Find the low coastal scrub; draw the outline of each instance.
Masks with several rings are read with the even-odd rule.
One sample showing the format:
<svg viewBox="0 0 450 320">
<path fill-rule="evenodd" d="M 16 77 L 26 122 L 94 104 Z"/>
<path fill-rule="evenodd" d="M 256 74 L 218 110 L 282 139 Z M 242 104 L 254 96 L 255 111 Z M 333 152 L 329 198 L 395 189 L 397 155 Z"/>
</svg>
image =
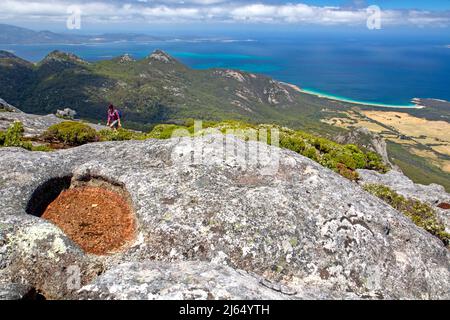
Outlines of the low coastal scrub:
<svg viewBox="0 0 450 320">
<path fill-rule="evenodd" d="M 450 242 L 450 234 L 445 231 L 445 226 L 439 221 L 433 208 L 427 204 L 414 199 L 408 199 L 397 193 L 384 185 L 374 184 L 366 184 L 364 187 L 365 190 L 381 199 L 409 218 L 417 225 L 442 240 L 444 244 L 448 246 Z"/>
<path fill-rule="evenodd" d="M 176 131 L 186 131 L 189 133 L 186 135 L 192 135 L 194 132 L 194 127 L 193 125 L 189 126 L 183 126 L 171 124 L 161 124 L 155 126 L 148 136 L 149 138 L 158 139 L 169 139 L 173 137 L 177 136 Z"/>
<path fill-rule="evenodd" d="M 0 147 L 18 147 L 30 150 L 33 148 L 31 143 L 23 140 L 23 136 L 24 130 L 23 126 L 21 122 L 15 122 L 4 132 L 0 130 Z"/>
<path fill-rule="evenodd" d="M 33 146 L 31 150 L 32 151 L 49 152 L 55 151 L 56 150 L 51 147 L 47 145 L 39 145 L 37 146 Z"/>
<path fill-rule="evenodd" d="M 105 141 L 114 141 L 137 140 L 144 140 L 148 138 L 148 134 L 121 128 L 115 131 L 108 129 L 97 131 L 86 124 L 81 122 L 71 121 L 66 121 L 49 127 L 41 137 L 46 141 L 60 143 L 66 146 L 77 146 L 92 142 Z"/>
<path fill-rule="evenodd" d="M 228 133 L 232 132 L 235 135 L 246 140 L 257 140 L 259 132 L 264 132 L 267 136 L 267 143 L 271 144 L 270 129 L 277 129 L 279 133 L 279 146 L 293 151 L 311 159 L 351 180 L 357 180 L 359 177 L 356 169 L 367 169 L 385 173 L 388 169 L 379 155 L 373 152 L 364 152 L 355 145 L 343 145 L 324 138 L 319 137 L 300 131 L 272 125 L 254 125 L 238 121 L 227 121 L 217 123 L 211 122 L 203 123 L 201 130 L 195 132 L 193 123 L 188 122 L 185 126 L 175 125 L 158 125 L 150 132 L 149 137 L 160 139 L 167 139 L 177 135 L 182 135 L 183 131 L 188 136 L 200 135 L 213 132 Z"/>
<path fill-rule="evenodd" d="M 237 121 L 211 122 L 203 122 L 200 128 L 196 128 L 194 121 L 187 121 L 185 125 L 167 124 L 161 124 L 154 127 L 149 134 L 123 129 L 115 130 L 105 129 L 98 132 L 86 124 L 74 121 L 65 121 L 50 127 L 45 131 L 41 138 L 45 141 L 52 143 L 59 143 L 69 147 L 77 146 L 92 142 L 105 141 L 142 140 L 151 138 L 158 139 L 167 139 L 177 136 L 194 136 L 212 133 L 233 134 L 245 140 L 257 140 L 272 144 L 271 129 L 276 129 L 279 134 L 278 145 L 283 148 L 288 149 L 307 157 L 351 180 L 358 180 L 357 169 L 368 169 L 386 173 L 387 168 L 378 154 L 371 152 L 364 152 L 355 145 L 342 145 L 327 139 L 312 135 L 305 132 L 273 125 L 255 125 Z M 32 146 L 21 140 L 23 129 L 21 124 L 11 130 L 7 142 L 8 146 L 16 145 L 22 142 L 21 146 L 33 150 Z M 35 147 L 45 152 L 46 147 Z M 4 139 L 1 134 L 0 143 Z"/>
<path fill-rule="evenodd" d="M 79 122 L 70 121 L 66 121 L 54 125 L 50 127 L 45 131 L 43 135 L 43 139 L 50 142 L 59 142 L 69 146 L 77 146 L 82 145 L 87 143 L 99 141 L 99 137 L 97 131 L 92 128 L 86 124 Z"/>
<path fill-rule="evenodd" d="M 350 180 L 357 180 L 359 177 L 355 169 L 367 169 L 385 173 L 388 169 L 379 155 L 373 152 L 365 152 L 355 145 L 342 145 L 327 139 L 308 134 L 304 132 L 287 129 L 280 130 L 280 146 L 292 150 L 317 162 L 324 166 L 333 170 L 339 173 Z"/>
<path fill-rule="evenodd" d="M 98 134 L 100 138 L 100 141 L 115 141 L 136 140 L 144 140 L 148 138 L 148 135 L 144 133 L 140 132 L 133 131 L 121 128 L 115 131 L 108 129 L 104 129 L 99 131 Z"/>
<path fill-rule="evenodd" d="M 23 136 L 24 128 L 21 122 L 15 122 L 5 131 L 0 131 L 0 147 L 17 147 L 32 151 L 41 151 L 48 152 L 53 150 L 45 145 L 33 146 L 31 142 L 24 140 Z"/>
</svg>

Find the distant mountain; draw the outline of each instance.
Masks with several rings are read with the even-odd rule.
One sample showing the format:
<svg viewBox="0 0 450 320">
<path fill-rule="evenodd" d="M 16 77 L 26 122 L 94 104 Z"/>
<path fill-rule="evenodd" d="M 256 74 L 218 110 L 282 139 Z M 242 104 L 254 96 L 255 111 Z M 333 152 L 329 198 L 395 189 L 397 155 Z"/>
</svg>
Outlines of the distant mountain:
<svg viewBox="0 0 450 320">
<path fill-rule="evenodd" d="M 158 40 L 162 39 L 152 36 L 132 33 L 130 34 L 113 34 L 91 35 L 81 35 L 57 33 L 46 31 L 35 31 L 20 27 L 4 24 L 0 24 L 0 44 L 51 44 L 55 43 L 62 44 L 98 43 L 128 41 L 139 41 L 141 42 Z"/>
<path fill-rule="evenodd" d="M 224 69 L 192 70 L 164 52 L 158 50 L 143 59 L 137 60 L 128 55 L 93 63 L 89 63 L 72 54 L 55 51 L 36 64 L 32 64 L 8 52 L 0 51 L 0 97 L 28 112 L 41 114 L 54 112 L 58 109 L 66 107 L 76 110 L 78 115 L 87 119 L 99 121 L 104 118 L 105 108 L 109 103 L 114 103 L 122 109 L 128 123 L 138 128 L 160 122 L 182 122 L 189 118 L 212 120 L 237 119 L 256 122 L 274 122 L 316 131 L 335 132 L 341 130 L 320 122 L 326 113 L 326 109 L 340 109 L 341 104 L 302 93 L 294 86 L 276 81 L 268 77 L 245 72 Z"/>
<path fill-rule="evenodd" d="M 93 122 L 104 121 L 107 105 L 112 103 L 118 106 L 124 115 L 124 125 L 135 129 L 146 130 L 158 123 L 184 123 L 189 119 L 197 119 L 217 121 L 234 119 L 255 123 L 271 123 L 304 130 L 334 139 L 347 130 L 329 121 L 337 117 L 352 122 L 354 126 L 360 125 L 354 119 L 356 113 L 360 115 L 364 123 L 374 126 L 385 126 L 381 133 L 393 131 L 390 127 L 366 117 L 360 112 L 374 108 L 331 100 L 303 93 L 295 86 L 280 82 L 266 76 L 240 71 L 224 69 L 192 70 L 161 50 L 157 50 L 143 59 L 136 60 L 128 54 L 112 59 L 91 63 L 71 54 L 58 51 L 51 52 L 41 61 L 35 64 L 26 61 L 9 52 L 0 51 L 0 97 L 28 113 L 47 114 L 68 107 L 75 110 L 80 117 Z M 413 149 L 399 143 L 412 141 L 418 137 L 408 137 L 396 132 L 387 145 L 389 159 L 407 173 L 410 178 L 419 183 L 435 182 L 450 188 L 450 174 L 443 171 L 430 160 L 417 155 Z M 389 108 L 389 111 L 408 113 L 417 117 L 433 120 L 450 121 L 449 103 L 440 101 L 421 99 L 420 104 L 427 107 L 422 109 L 399 109 Z M 418 148 L 426 150 L 427 145 L 417 144 Z M 447 156 L 439 154 L 440 160 L 447 161 Z M 364 140 L 354 142 L 364 146 Z"/>
</svg>

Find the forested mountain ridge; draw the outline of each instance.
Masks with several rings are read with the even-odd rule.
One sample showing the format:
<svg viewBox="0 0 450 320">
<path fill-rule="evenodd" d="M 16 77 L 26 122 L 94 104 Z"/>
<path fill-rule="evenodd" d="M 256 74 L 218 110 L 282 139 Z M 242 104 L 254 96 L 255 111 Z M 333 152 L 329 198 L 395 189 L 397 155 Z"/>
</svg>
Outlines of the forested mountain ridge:
<svg viewBox="0 0 450 320">
<path fill-rule="evenodd" d="M 434 135 L 426 136 L 403 130 L 412 126 L 384 123 L 390 119 L 428 119 L 427 126 L 431 128 L 446 125 L 441 122 L 450 119 L 450 110 L 446 103 L 432 100 L 420 100 L 420 104 L 425 105 L 423 109 L 392 108 L 378 109 L 375 115 L 368 114 L 374 107 L 351 104 L 306 94 L 295 86 L 277 81 L 267 76 L 227 69 L 193 70 L 161 50 L 157 50 L 144 58 L 137 60 L 128 55 L 96 62 L 88 62 L 72 54 L 59 51 L 53 51 L 38 63 L 31 63 L 6 51 L 0 51 L 0 97 L 26 112 L 36 114 L 48 114 L 67 107 L 75 110 L 80 118 L 96 123 L 106 121 L 106 107 L 111 103 L 119 107 L 124 116 L 124 123 L 127 127 L 145 131 L 160 123 L 184 124 L 188 119 L 219 121 L 235 119 L 251 123 L 271 123 L 302 130 L 333 139 L 353 128 L 361 126 L 374 130 L 388 140 L 389 158 L 416 182 L 427 184 L 435 182 L 449 188 L 448 157 L 444 152 L 448 139 L 434 140 Z M 416 141 L 413 146 L 410 141 Z"/>
<path fill-rule="evenodd" d="M 37 64 L 33 64 L 5 51 L 0 51 L 0 96 L 27 112 L 40 114 L 51 113 L 64 107 L 69 107 L 77 111 L 80 116 L 92 120 L 104 119 L 105 107 L 108 103 L 116 104 L 123 110 L 130 124 L 147 124 L 182 121 L 188 118 L 211 120 L 240 119 L 254 122 L 271 120 L 276 123 L 331 132 L 338 131 L 331 126 L 318 122 L 326 114 L 325 108 L 337 108 L 338 104 L 302 93 L 294 86 L 276 81 L 266 76 L 244 72 L 224 69 L 192 70 L 161 50 L 157 50 L 144 59 L 136 60 L 127 55 L 108 60 L 91 63 L 84 61 L 73 54 L 54 51 Z"/>
</svg>

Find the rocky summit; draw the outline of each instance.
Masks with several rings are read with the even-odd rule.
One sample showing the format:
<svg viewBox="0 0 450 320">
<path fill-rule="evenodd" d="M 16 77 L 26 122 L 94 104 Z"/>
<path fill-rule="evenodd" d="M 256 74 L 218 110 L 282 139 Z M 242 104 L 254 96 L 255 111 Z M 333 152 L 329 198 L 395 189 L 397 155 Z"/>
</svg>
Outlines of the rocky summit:
<svg viewBox="0 0 450 320">
<path fill-rule="evenodd" d="M 0 98 L 0 111 L 9 112 L 21 113 L 22 111 L 15 107 L 9 104 L 4 100 Z"/>
<path fill-rule="evenodd" d="M 19 122 L 23 124 L 24 130 L 24 136 L 28 138 L 37 137 L 43 134 L 50 126 L 66 121 L 64 118 L 58 117 L 53 114 L 45 115 L 41 115 L 27 114 L 20 111 L 15 112 L 4 112 L 0 113 L 0 130 L 6 130 L 15 122 Z M 107 128 L 106 126 L 98 125 L 90 123 L 86 123 L 91 127 L 97 130 L 101 130 Z"/>
<path fill-rule="evenodd" d="M 366 192 L 358 185 L 296 153 L 256 142 L 245 142 L 233 136 L 210 135 L 204 137 L 175 139 L 96 143 L 50 153 L 32 152 L 16 148 L 0 149 L 0 286 L 0 297 L 8 299 L 36 293 L 48 299 L 171 299 L 450 299 L 450 253 L 440 240 L 416 226 L 407 218 L 382 201 Z M 61 228 L 42 217 L 42 210 L 66 188 L 76 188 L 81 184 L 93 184 L 100 188 L 109 185 L 129 201 L 136 223 L 136 229 L 131 241 L 118 250 L 101 255 L 85 252 Z M 253 162 L 251 150 L 258 150 L 258 160 Z M 80 231 L 88 226 L 80 224 Z"/>
</svg>

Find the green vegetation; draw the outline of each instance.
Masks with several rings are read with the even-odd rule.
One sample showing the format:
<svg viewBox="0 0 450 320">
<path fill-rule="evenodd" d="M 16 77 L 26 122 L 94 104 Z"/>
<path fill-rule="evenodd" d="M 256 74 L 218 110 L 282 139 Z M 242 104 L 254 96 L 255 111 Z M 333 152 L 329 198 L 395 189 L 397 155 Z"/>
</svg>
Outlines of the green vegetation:
<svg viewBox="0 0 450 320">
<path fill-rule="evenodd" d="M 182 124 L 186 119 L 193 118 L 211 121 L 222 121 L 228 119 L 257 124 L 268 122 L 278 125 L 309 132 L 322 137 L 331 138 L 345 130 L 321 122 L 321 120 L 336 116 L 336 112 L 348 111 L 356 106 L 341 102 L 333 101 L 302 93 L 273 81 L 269 77 L 241 72 L 237 79 L 221 69 L 193 70 L 174 60 L 166 64 L 148 58 L 124 63 L 119 59 L 100 61 L 87 64 L 80 61 L 77 57 L 55 52 L 38 64 L 33 64 L 23 60 L 10 53 L 0 51 L 0 97 L 27 112 L 37 114 L 55 113 L 58 108 L 69 106 L 77 112 L 78 116 L 94 123 L 105 118 L 106 106 L 110 103 L 117 105 L 124 112 L 124 124 L 129 128 L 146 132 L 159 123 Z M 394 163 L 400 166 L 407 176 L 416 182 L 427 184 L 434 182 L 443 185 L 450 193 L 450 174 L 446 173 L 400 147 L 391 147 Z M 448 105 L 429 100 L 425 109 L 391 109 L 433 120 L 449 120 L 450 116 Z M 285 141 L 304 155 L 324 162 L 323 152 L 317 153 L 317 146 L 306 148 L 294 141 Z M 328 164 L 345 175 L 352 174 L 345 168 L 351 168 L 348 157 L 340 152 L 346 167 Z M 155 136 L 166 137 L 168 133 L 154 131 Z M 366 154 L 366 165 L 370 167 L 370 155 Z M 358 106 L 367 111 L 373 108 Z M 378 162 L 376 158 L 372 163 L 376 167 Z M 122 139 L 118 136 L 110 139 Z M 354 159 L 358 166 L 359 160 Z"/>
<path fill-rule="evenodd" d="M 136 140 L 144 140 L 148 138 L 148 134 L 121 128 L 115 131 L 108 129 L 99 130 L 98 132 L 86 124 L 84 123 L 73 121 L 66 121 L 49 127 L 43 135 L 42 138 L 47 141 L 62 143 L 67 146 L 77 146 L 92 142 L 103 141 L 113 141 Z"/>
<path fill-rule="evenodd" d="M 404 173 L 407 176 L 416 183 L 427 185 L 433 183 L 443 185 L 447 192 L 450 192 L 450 174 L 441 170 L 440 168 L 430 163 L 425 159 L 410 152 L 409 152 L 407 148 L 399 144 L 387 140 L 387 148 L 390 160 L 396 165 L 398 165 Z"/>
<path fill-rule="evenodd" d="M 194 132 L 193 125 L 191 126 L 183 126 L 171 124 L 162 124 L 155 126 L 148 136 L 149 138 L 158 139 L 168 139 L 177 136 L 175 133 L 177 131 L 184 131 L 188 130 L 186 135 L 192 135 Z"/>
<path fill-rule="evenodd" d="M 82 62 L 75 56 L 54 52 L 37 64 L 29 63 L 11 54 L 0 58 L 0 97 L 13 104 L 20 106 L 23 111 L 36 114 L 44 114 L 55 113 L 57 109 L 67 106 L 76 111 L 79 117 L 94 121 L 103 120 L 106 115 L 106 108 L 109 103 L 115 104 L 123 111 L 125 123 L 129 128 L 141 129 L 160 123 L 180 123 L 190 118 L 215 121 L 234 119 L 246 122 L 262 123 L 269 120 L 273 123 L 310 131 L 321 134 L 332 134 L 341 130 L 320 122 L 327 109 L 339 110 L 345 108 L 329 101 L 301 93 L 292 88 L 273 81 L 269 77 L 241 72 L 235 78 L 223 70 L 193 70 L 174 60 L 166 64 L 148 58 L 124 63 L 119 59 L 100 61 L 87 64 Z"/>
<path fill-rule="evenodd" d="M 272 125 L 255 125 L 237 121 L 213 122 L 203 123 L 202 128 L 199 132 L 194 132 L 194 125 L 189 120 L 185 126 L 177 125 L 158 125 L 150 132 L 149 137 L 160 139 L 167 139 L 172 137 L 176 131 L 179 135 L 186 135 L 188 136 L 204 134 L 213 131 L 224 133 L 231 133 L 246 140 L 257 140 L 260 132 L 262 132 L 267 135 L 267 143 L 271 143 L 270 129 L 278 129 L 280 136 L 279 146 L 291 150 L 307 157 L 339 173 L 350 180 L 358 180 L 358 175 L 355 169 L 367 169 L 374 170 L 385 173 L 387 168 L 378 154 L 371 152 L 364 152 L 354 145 L 342 145 L 327 139 L 319 137 L 297 130 L 293 130 L 283 127 Z"/>
<path fill-rule="evenodd" d="M 98 141 L 99 139 L 97 132 L 92 128 L 84 123 L 71 121 L 66 121 L 49 127 L 43 135 L 43 138 L 47 141 L 56 142 L 60 142 L 70 146 L 77 146 L 92 142 Z"/>
<path fill-rule="evenodd" d="M 442 240 L 445 245 L 449 245 L 450 239 L 450 234 L 445 232 L 445 226 L 437 219 L 435 211 L 429 205 L 413 199 L 407 199 L 389 188 L 385 186 L 376 184 L 365 184 L 364 189 L 370 193 L 380 198 L 412 220 L 415 224 Z"/>
<path fill-rule="evenodd" d="M 54 149 L 47 145 L 39 145 L 37 146 L 33 146 L 31 150 L 31 151 L 50 152 L 54 151 Z"/>
<path fill-rule="evenodd" d="M 41 151 L 48 152 L 53 150 L 49 147 L 44 145 L 37 146 L 33 146 L 30 141 L 25 141 L 23 137 L 24 130 L 23 126 L 21 122 L 15 122 L 4 132 L 0 130 L 0 147 L 18 147 L 23 148 L 27 150 L 34 151 Z"/>
<path fill-rule="evenodd" d="M 21 122 L 15 122 L 4 132 L 0 131 L 0 147 L 18 147 L 23 148 L 28 150 L 32 150 L 32 146 L 31 143 L 23 140 L 23 136 L 24 130 L 23 126 Z"/>
<path fill-rule="evenodd" d="M 92 142 L 101 141 L 145 140 L 149 138 L 149 134 L 124 129 L 120 129 L 116 131 L 105 129 L 98 132 L 90 127 L 86 124 L 79 122 L 71 121 L 67 121 L 49 127 L 38 140 L 39 142 L 46 141 L 52 143 L 58 143 L 63 145 L 63 147 L 73 147 Z M 36 151 L 49 152 L 54 150 L 50 145 L 44 145 L 32 146 L 31 142 L 23 140 L 23 125 L 19 122 L 15 122 L 6 132 L 0 131 L 0 147 L 21 147 L 31 151 Z"/>
<path fill-rule="evenodd" d="M 360 148 L 355 145 L 343 145 L 324 138 L 319 137 L 300 131 L 295 131 L 282 128 L 280 136 L 280 146 L 292 150 L 316 161 L 322 165 L 339 173 L 350 180 L 358 180 L 358 175 L 355 169 L 366 169 L 375 170 L 383 173 L 387 172 L 387 168 L 378 154 L 371 152 L 363 152 Z"/>
<path fill-rule="evenodd" d="M 61 122 L 48 128 L 42 137 L 45 141 L 61 143 L 67 146 L 77 146 L 92 142 L 105 141 L 142 140 L 151 138 L 158 139 L 167 139 L 177 136 L 188 136 L 201 135 L 213 132 L 228 134 L 233 134 L 245 140 L 258 140 L 260 134 L 265 134 L 266 143 L 271 144 L 271 129 L 277 129 L 280 133 L 279 146 L 301 154 L 311 159 L 351 180 L 358 180 L 356 169 L 362 168 L 386 172 L 387 168 L 383 164 L 380 156 L 372 152 L 364 152 L 354 145 L 344 145 L 300 131 L 273 125 L 255 125 L 237 121 L 213 122 L 204 122 L 196 133 L 193 120 L 187 120 L 185 125 L 163 124 L 155 126 L 149 134 L 123 129 L 116 131 L 105 129 L 98 132 L 84 123 L 72 121 Z M 44 146 L 32 147 L 30 142 L 24 142 L 22 138 L 23 128 L 22 123 L 16 123 L 5 133 L 0 133 L 0 146 L 18 146 L 35 151 L 51 151 L 50 147 Z"/>
<path fill-rule="evenodd" d="M 129 130 L 121 128 L 115 131 L 109 129 L 105 129 L 98 132 L 101 141 L 114 141 L 135 140 L 144 140 L 148 138 L 148 135 L 144 133 Z"/>
</svg>

